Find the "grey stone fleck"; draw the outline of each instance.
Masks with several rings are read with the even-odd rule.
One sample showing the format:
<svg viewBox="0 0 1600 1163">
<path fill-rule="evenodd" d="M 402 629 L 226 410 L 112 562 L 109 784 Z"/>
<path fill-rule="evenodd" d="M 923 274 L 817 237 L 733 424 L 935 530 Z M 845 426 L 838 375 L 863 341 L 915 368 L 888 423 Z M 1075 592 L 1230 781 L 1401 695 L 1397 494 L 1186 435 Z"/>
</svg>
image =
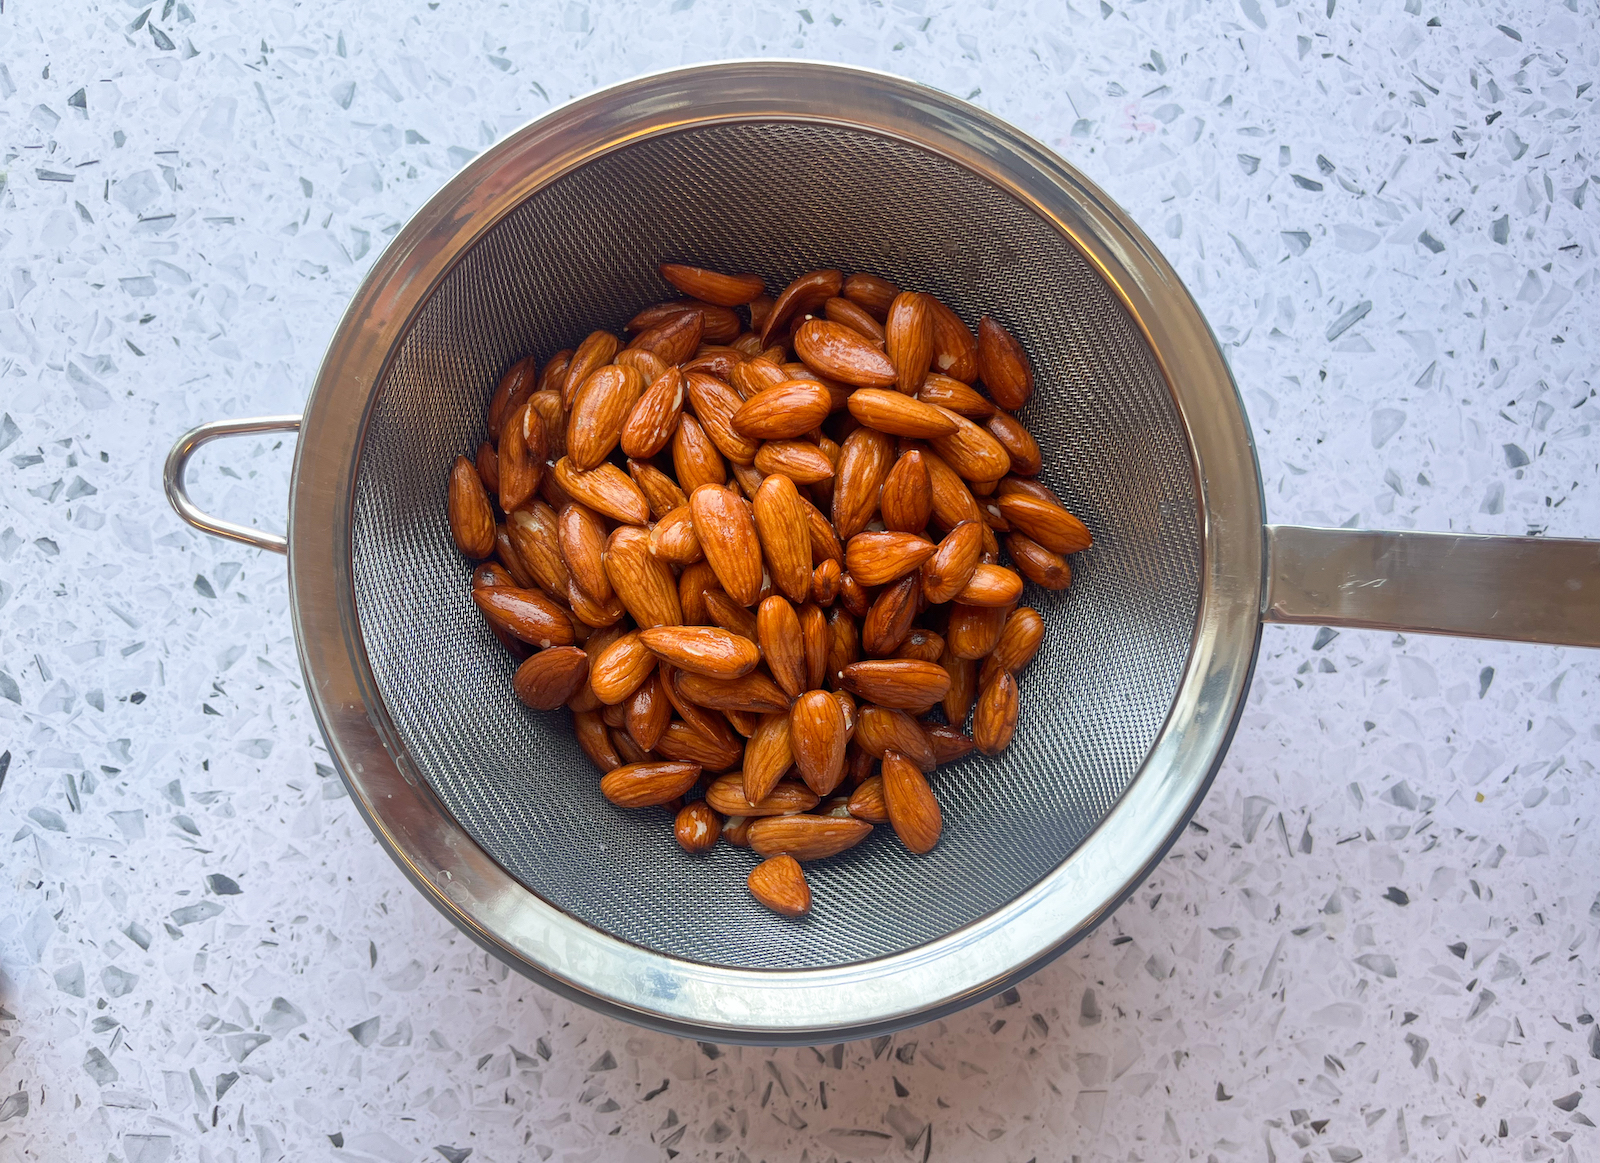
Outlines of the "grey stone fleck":
<svg viewBox="0 0 1600 1163">
<path fill-rule="evenodd" d="M 376 1038 L 380 1027 L 380 1017 L 375 1016 L 349 1027 L 347 1031 L 358 1044 L 364 1047 L 371 1045 Z"/>
<path fill-rule="evenodd" d="M 223 906 L 214 901 L 204 900 L 192 904 L 180 907 L 172 911 L 171 915 L 173 922 L 182 927 L 208 919 L 223 912 Z"/>
<path fill-rule="evenodd" d="M 103 1086 L 118 1081 L 121 1074 L 98 1047 L 91 1047 L 86 1053 L 83 1063 L 83 1069 L 96 1083 Z"/>
<path fill-rule="evenodd" d="M 121 997 L 130 992 L 136 985 L 139 979 L 137 975 L 126 971 L 116 966 L 108 966 L 101 972 L 101 982 L 109 997 Z"/>
</svg>

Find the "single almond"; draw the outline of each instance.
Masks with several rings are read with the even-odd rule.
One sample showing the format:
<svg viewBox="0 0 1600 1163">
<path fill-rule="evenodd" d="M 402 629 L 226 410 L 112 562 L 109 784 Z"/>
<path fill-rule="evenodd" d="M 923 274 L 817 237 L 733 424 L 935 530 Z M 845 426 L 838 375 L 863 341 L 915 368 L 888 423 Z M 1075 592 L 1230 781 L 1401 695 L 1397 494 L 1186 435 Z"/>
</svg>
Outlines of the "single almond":
<svg viewBox="0 0 1600 1163">
<path fill-rule="evenodd" d="M 497 525 L 495 532 L 495 556 L 505 572 L 511 576 L 510 584 L 524 588 L 530 588 L 538 584 L 526 567 L 516 549 L 506 525 Z"/>
<path fill-rule="evenodd" d="M 833 560 L 843 566 L 844 552 L 838 535 L 829 520 L 816 505 L 802 497 L 801 503 L 806 512 L 806 521 L 811 543 L 812 563 L 816 565 L 825 560 Z"/>
<path fill-rule="evenodd" d="M 732 416 L 732 426 L 744 436 L 761 440 L 779 440 L 797 437 L 815 428 L 831 412 L 831 396 L 826 387 L 811 380 L 790 380 L 764 389 L 747 399 Z"/>
<path fill-rule="evenodd" d="M 892 657 L 937 662 L 942 658 L 944 650 L 944 641 L 942 636 L 931 629 L 921 628 L 913 628 L 899 646 Z"/>
<path fill-rule="evenodd" d="M 753 822 L 750 817 L 735 816 L 725 818 L 722 833 L 722 839 L 734 846 L 748 848 L 748 832 Z"/>
<path fill-rule="evenodd" d="M 1008 612 L 1005 607 L 990 607 L 967 605 L 959 602 L 951 604 L 946 633 L 947 647 L 953 657 L 975 660 L 984 658 L 993 650 L 999 639 Z"/>
<path fill-rule="evenodd" d="M 735 463 L 730 465 L 730 473 L 733 483 L 728 486 L 731 490 L 737 484 L 737 491 L 753 502 L 755 496 L 766 475 L 752 465 L 742 465 Z"/>
<path fill-rule="evenodd" d="M 677 365 L 694 355 L 700 344 L 707 320 L 705 311 L 687 310 L 671 316 L 642 331 L 631 342 L 629 346 L 651 352 L 667 365 Z"/>
<path fill-rule="evenodd" d="M 1018 607 L 1007 618 L 994 651 L 984 660 L 979 680 L 980 687 L 987 687 L 1001 671 L 1019 675 L 1037 654 L 1042 644 L 1045 629 L 1043 619 L 1038 611 L 1030 607 Z"/>
<path fill-rule="evenodd" d="M 956 596 L 955 601 L 966 605 L 997 607 L 1009 607 L 1015 604 L 1021 596 L 1023 585 L 1021 576 L 1011 569 L 997 565 L 979 562 L 967 583 Z"/>
<path fill-rule="evenodd" d="M 876 275 L 857 273 L 844 280 L 840 293 L 842 297 L 858 305 L 880 322 L 886 320 L 892 302 L 899 293 L 899 288 L 893 283 Z"/>
<path fill-rule="evenodd" d="M 623 424 L 644 390 L 643 379 L 635 368 L 609 364 L 594 371 L 578 389 L 569 413 L 566 437 L 567 457 L 576 469 L 589 470 L 600 464 L 618 444 Z"/>
<path fill-rule="evenodd" d="M 688 495 L 700 486 L 708 484 L 721 485 L 727 479 L 727 469 L 720 453 L 696 418 L 686 412 L 680 418 L 678 427 L 671 441 L 673 465 L 679 487 Z"/>
<path fill-rule="evenodd" d="M 685 381 L 678 367 L 668 367 L 636 401 L 623 424 L 619 440 L 624 453 L 630 458 L 641 459 L 652 457 L 666 448 L 677 428 L 686 397 Z"/>
<path fill-rule="evenodd" d="M 497 586 L 474 588 L 471 596 L 490 624 L 520 640 L 541 649 L 572 645 L 576 639 L 572 622 L 564 608 L 540 590 Z"/>
<path fill-rule="evenodd" d="M 861 750 L 880 760 L 889 751 L 895 751 L 909 758 L 923 771 L 933 771 L 935 764 L 933 748 L 922 726 L 911 716 L 899 710 L 868 704 L 860 708 L 857 729 L 853 741 Z"/>
<path fill-rule="evenodd" d="M 941 766 L 954 762 L 968 754 L 975 748 L 975 741 L 961 730 L 944 724 L 928 723 L 924 728 L 933 747 L 936 761 Z"/>
<path fill-rule="evenodd" d="M 703 599 L 710 621 L 731 633 L 755 642 L 758 636 L 756 616 L 750 609 L 736 602 L 720 588 L 709 588 L 704 593 Z"/>
<path fill-rule="evenodd" d="M 590 687 L 601 703 L 607 706 L 619 706 L 629 699 L 654 672 L 657 665 L 657 657 L 644 644 L 636 630 L 622 635 L 591 658 L 588 677 Z"/>
<path fill-rule="evenodd" d="M 896 370 L 897 392 L 908 398 L 915 394 L 927 376 L 934 354 L 933 320 L 927 297 L 915 292 L 902 292 L 892 301 L 884 327 L 887 356 Z"/>
<path fill-rule="evenodd" d="M 702 560 L 684 568 L 678 580 L 678 588 L 683 624 L 694 625 L 707 624 L 710 620 L 704 599 L 705 591 L 720 588 L 714 572 L 708 564 Z"/>
<path fill-rule="evenodd" d="M 850 815 L 869 824 L 882 824 L 890 822 L 883 792 L 883 783 L 881 775 L 871 775 L 858 785 L 851 793 L 847 802 L 847 809 Z"/>
<path fill-rule="evenodd" d="M 563 457 L 554 464 L 554 479 L 571 498 L 606 516 L 628 525 L 644 525 L 649 519 L 649 508 L 643 493 L 616 465 L 606 462 L 586 471 L 579 469 L 569 458 Z"/>
<path fill-rule="evenodd" d="M 743 766 L 743 784 L 745 799 L 752 804 L 758 804 L 765 799 L 793 762 L 791 744 L 789 712 L 785 711 L 764 715 L 745 747 Z"/>
<path fill-rule="evenodd" d="M 759 855 L 768 857 L 786 855 L 800 861 L 821 860 L 847 850 L 868 837 L 873 830 L 871 824 L 856 818 L 801 813 L 796 815 L 764 817 L 755 821 L 749 832 L 750 847 Z"/>
<path fill-rule="evenodd" d="M 622 345 L 617 336 L 602 330 L 597 330 L 586 337 L 573 354 L 561 382 L 560 391 L 563 407 L 570 411 L 580 387 L 595 371 L 611 362 Z"/>
<path fill-rule="evenodd" d="M 1008 671 L 1003 671 L 982 688 L 975 707 L 972 733 L 977 749 L 986 755 L 998 755 L 1010 744 L 1017 723 L 1019 703 L 1019 688 L 1016 677 Z"/>
<path fill-rule="evenodd" d="M 708 785 L 704 799 L 711 807 L 727 816 L 756 817 L 782 815 L 812 810 L 821 799 L 798 780 L 781 780 L 762 801 L 753 804 L 745 798 L 742 773 L 733 772 L 721 776 Z"/>
<path fill-rule="evenodd" d="M 1034 477 L 1026 477 L 1013 474 L 1001 479 L 997 484 L 995 494 L 996 499 L 1009 495 L 1018 494 L 1034 497 L 1042 502 L 1065 507 L 1055 493 L 1041 481 Z"/>
<path fill-rule="evenodd" d="M 1029 580 L 1047 590 L 1064 590 L 1070 585 L 1072 575 L 1070 566 L 1063 555 L 1052 552 L 1020 533 L 1012 533 L 1006 540 L 1006 550 L 1020 572 Z"/>
<path fill-rule="evenodd" d="M 831 606 L 837 597 L 842 583 L 843 572 L 839 562 L 832 559 L 826 559 L 815 567 L 812 573 L 810 596 L 811 601 L 824 608 Z"/>
<path fill-rule="evenodd" d="M 538 362 L 530 356 L 513 364 L 500 379 L 491 397 L 486 416 L 486 425 L 492 439 L 497 440 L 507 416 L 521 407 L 538 387 Z"/>
<path fill-rule="evenodd" d="M 834 297 L 825 301 L 822 307 L 825 317 L 829 320 L 847 327 L 855 331 L 876 345 L 883 346 L 887 340 L 884 325 L 861 306 L 844 297 Z"/>
<path fill-rule="evenodd" d="M 826 300 L 839 294 L 843 285 L 842 273 L 836 270 L 818 270 L 801 275 L 781 291 L 757 329 L 764 343 L 770 343 L 773 337 L 795 317 L 821 306 Z"/>
<path fill-rule="evenodd" d="M 959 415 L 894 390 L 871 388 L 859 388 L 850 395 L 847 406 L 851 414 L 862 424 L 889 434 L 922 439 L 953 435 L 959 428 Z"/>
<path fill-rule="evenodd" d="M 750 504 L 724 487 L 704 484 L 691 494 L 690 502 L 695 528 L 701 548 L 729 596 L 741 605 L 750 606 L 758 600 L 762 583 L 762 570 L 760 544 Z"/>
<path fill-rule="evenodd" d="M 721 379 L 703 372 L 685 369 L 687 392 L 696 416 L 706 435 L 722 455 L 733 461 L 748 464 L 753 462 L 759 442 L 739 432 L 733 425 L 733 417 L 745 403 L 736 391 Z"/>
<path fill-rule="evenodd" d="M 667 761 L 630 764 L 615 768 L 602 778 L 600 788 L 603 795 L 616 806 L 627 808 L 635 808 L 660 805 L 683 795 L 699 778 L 701 770 L 700 764 Z"/>
<path fill-rule="evenodd" d="M 969 385 L 976 380 L 978 372 L 978 341 L 971 331 L 950 308 L 932 296 L 927 296 L 933 331 L 933 351 L 932 370 Z"/>
<path fill-rule="evenodd" d="M 880 532 L 861 532 L 850 538 L 846 548 L 845 562 L 848 573 L 864 586 L 883 585 L 915 571 L 935 553 L 936 545 L 918 534 L 887 531 Z"/>
<path fill-rule="evenodd" d="M 768 475 L 756 491 L 753 501 L 753 517 L 760 546 L 775 588 L 793 601 L 802 602 L 808 596 L 811 580 L 812 547 L 804 509 L 793 481 L 783 474 Z"/>
<path fill-rule="evenodd" d="M 799 864 L 791 855 L 776 855 L 759 864 L 748 874 L 748 886 L 756 901 L 772 911 L 788 917 L 801 917 L 810 912 L 812 900 L 810 891 Z"/>
<path fill-rule="evenodd" d="M 657 656 L 673 664 L 678 670 L 722 679 L 737 678 L 752 671 L 761 658 L 755 642 L 718 627 L 663 625 L 640 630 L 641 641 Z"/>
<path fill-rule="evenodd" d="M 822 688 L 827 677 L 827 663 L 830 634 L 825 613 L 819 605 L 808 601 L 798 612 L 801 627 L 806 665 L 806 686 L 809 691 Z"/>
<path fill-rule="evenodd" d="M 670 663 L 663 660 L 658 667 L 669 702 L 687 726 L 718 748 L 727 748 L 730 753 L 736 749 L 741 756 L 743 744 L 731 728 L 725 715 L 718 711 L 698 704 L 686 697 L 680 687 L 686 676 Z"/>
<path fill-rule="evenodd" d="M 619 352 L 613 360 L 616 364 L 637 370 L 645 384 L 654 384 L 668 369 L 669 365 L 654 352 L 634 345 Z"/>
<path fill-rule="evenodd" d="M 513 678 L 513 688 L 518 698 L 535 710 L 554 710 L 567 702 L 588 679 L 588 657 L 583 649 L 575 646 L 553 647 L 532 655 L 519 666 Z"/>
<path fill-rule="evenodd" d="M 746 360 L 734 367 L 728 381 L 747 402 L 764 391 L 792 381 L 795 377 L 788 374 L 780 365 L 757 356 Z"/>
<path fill-rule="evenodd" d="M 658 269 L 663 278 L 686 295 L 717 305 L 730 308 L 745 304 L 762 295 L 764 290 L 762 277 L 752 274 L 730 275 L 695 266 L 676 263 L 661 263 Z"/>
<path fill-rule="evenodd" d="M 733 371 L 745 358 L 736 348 L 713 344 L 703 343 L 698 351 L 680 366 L 684 373 L 695 372 L 706 374 L 725 382 L 729 381 Z"/>
<path fill-rule="evenodd" d="M 544 468 L 545 458 L 544 427 L 534 412 L 529 401 L 506 417 L 498 445 L 499 497 L 502 511 L 510 514 L 523 505 L 537 491 Z"/>
<path fill-rule="evenodd" d="M 977 356 L 978 374 L 989 393 L 1000 407 L 1010 411 L 1021 409 L 1031 396 L 1035 384 L 1031 364 L 1023 347 L 1004 327 L 986 315 L 980 318 L 977 339 Z"/>
<path fill-rule="evenodd" d="M 871 428 L 857 428 L 844 441 L 836 474 L 832 506 L 833 526 L 838 538 L 848 540 L 864 529 L 878 508 L 882 486 L 893 466 L 895 455 L 894 443 L 887 434 Z"/>
<path fill-rule="evenodd" d="M 861 623 L 861 641 L 863 653 L 872 658 L 883 658 L 893 654 L 899 649 L 911 631 L 912 623 L 920 609 L 921 583 L 917 574 L 913 573 L 883 588 L 873 601 Z"/>
<path fill-rule="evenodd" d="M 648 532 L 636 526 L 622 526 L 612 532 L 607 544 L 604 569 L 614 591 L 640 628 L 681 625 L 683 621 L 676 582 L 670 567 L 650 554 Z"/>
<path fill-rule="evenodd" d="M 839 705 L 844 716 L 847 744 L 854 734 L 858 715 L 858 710 L 855 698 L 848 691 L 836 690 L 829 692 Z"/>
<path fill-rule="evenodd" d="M 1031 477 L 1041 470 L 1043 462 L 1042 450 L 1036 440 L 1024 425 L 1009 413 L 997 412 L 984 424 L 988 431 L 1006 450 L 1010 463 L 1010 471 L 1020 476 Z"/>
<path fill-rule="evenodd" d="M 676 679 L 678 692 L 684 698 L 703 707 L 726 712 L 740 712 L 762 715 L 788 710 L 792 699 L 770 677 L 757 669 L 740 677 L 729 679 L 717 679 L 687 671 L 681 672 Z"/>
<path fill-rule="evenodd" d="M 942 815 L 937 801 L 923 773 L 912 760 L 896 751 L 890 750 L 884 755 L 882 765 L 883 797 L 890 823 L 903 844 L 913 853 L 925 854 L 936 846 L 942 830 Z"/>
<path fill-rule="evenodd" d="M 626 702 L 626 730 L 638 747 L 647 752 L 652 751 L 664 733 L 671 719 L 673 708 L 666 695 L 658 664 L 656 672 L 650 675 L 634 692 Z"/>
<path fill-rule="evenodd" d="M 917 393 L 917 398 L 927 404 L 942 407 L 974 420 L 985 421 L 996 412 L 993 403 L 976 390 L 960 381 L 938 373 L 929 373 Z"/>
<path fill-rule="evenodd" d="M 926 450 L 924 457 L 930 480 L 933 524 L 948 531 L 963 521 L 981 522 L 981 513 L 974 497 L 967 485 L 941 456 Z"/>
<path fill-rule="evenodd" d="M 857 662 L 844 670 L 843 686 L 861 698 L 882 707 L 920 712 L 927 710 L 940 701 L 950 688 L 950 676 L 939 663 L 905 659 L 876 659 Z"/>
<path fill-rule="evenodd" d="M 552 463 L 565 455 L 566 410 L 558 391 L 539 391 L 529 398 L 527 405 L 532 416 L 537 418 L 543 433 L 543 460 Z"/>
<path fill-rule="evenodd" d="M 812 318 L 805 321 L 794 335 L 795 352 L 805 364 L 821 375 L 853 385 L 867 387 L 883 387 L 896 383 L 895 364 L 869 340 L 849 328 L 825 319 Z"/>
<path fill-rule="evenodd" d="M 464 456 L 457 456 L 449 476 L 447 506 L 448 523 L 456 548 L 471 561 L 489 557 L 495 550 L 496 525 L 492 507 L 477 468 Z"/>
<path fill-rule="evenodd" d="M 931 483 L 923 453 L 914 449 L 899 457 L 884 483 L 880 495 L 880 511 L 886 530 L 920 534 L 925 530 L 932 515 Z"/>
<path fill-rule="evenodd" d="M 699 313 L 703 320 L 701 336 L 702 346 L 726 344 L 736 338 L 742 330 L 742 324 L 737 311 L 699 298 L 686 297 L 656 304 L 642 310 L 629 320 L 624 329 L 632 333 L 641 333 L 656 327 L 670 319 L 688 313 Z"/>
<path fill-rule="evenodd" d="M 489 496 L 498 496 L 499 488 L 499 475 L 498 454 L 494 445 L 489 440 L 483 440 L 480 444 L 475 455 L 474 464 L 483 487 Z"/>
<path fill-rule="evenodd" d="M 673 720 L 657 744 L 656 753 L 668 759 L 701 764 L 707 770 L 717 772 L 727 771 L 738 766 L 743 754 L 743 741 L 727 726 L 726 721 L 717 714 L 716 721 L 721 725 L 717 731 L 709 734 L 692 726 L 680 719 Z M 715 715 L 715 712 L 704 711 L 705 715 Z"/>
<path fill-rule="evenodd" d="M 811 690 L 798 698 L 790 709 L 790 742 L 794 763 L 807 786 L 819 796 L 829 795 L 844 778 L 845 751 L 848 737 L 845 715 L 839 700 L 827 691 Z"/>
<path fill-rule="evenodd" d="M 671 564 L 684 565 L 703 559 L 703 552 L 694 526 L 690 506 L 686 504 L 664 515 L 651 529 L 649 535 L 649 548 L 652 555 Z"/>
<path fill-rule="evenodd" d="M 806 665 L 802 632 L 799 618 L 791 604 L 784 597 L 775 595 L 763 600 L 757 612 L 757 632 L 760 649 L 774 680 L 792 699 L 806 690 Z"/>
<path fill-rule="evenodd" d="M 985 429 L 965 417 L 947 409 L 940 410 L 958 423 L 957 431 L 951 435 L 933 438 L 930 442 L 933 448 L 959 476 L 966 480 L 980 482 L 997 481 L 1010 470 L 1010 458 L 1003 445 Z"/>
<path fill-rule="evenodd" d="M 700 854 L 712 849 L 721 835 L 723 827 L 723 819 L 703 801 L 694 801 L 683 806 L 678 812 L 674 821 L 674 837 L 681 848 L 688 854 Z"/>
<path fill-rule="evenodd" d="M 603 772 L 608 772 L 621 766 L 621 761 L 614 747 L 608 730 L 598 712 L 590 711 L 574 711 L 574 733 L 581 749 Z"/>
<path fill-rule="evenodd" d="M 1092 536 L 1081 521 L 1061 506 L 1021 493 L 1011 493 L 998 499 L 1001 512 L 1015 531 L 1020 532 L 1047 550 L 1063 555 L 1081 551 L 1092 546 Z"/>
<path fill-rule="evenodd" d="M 841 682 L 844 669 L 860 658 L 860 643 L 858 627 L 854 617 L 846 611 L 836 607 L 828 613 L 827 622 L 829 637 L 825 668 L 827 681 L 835 686 Z"/>
<path fill-rule="evenodd" d="M 556 352 L 543 366 L 539 372 L 536 392 L 553 392 L 559 396 L 572 360 L 576 350 L 568 348 Z"/>
<path fill-rule="evenodd" d="M 621 601 L 614 592 L 603 601 L 595 598 L 574 581 L 569 579 L 566 597 L 574 619 L 583 625 L 592 628 L 599 628 L 613 626 L 624 618 L 627 612 Z"/>
<path fill-rule="evenodd" d="M 817 446 L 803 440 L 774 440 L 761 444 L 754 456 L 754 467 L 766 476 L 782 475 L 799 485 L 812 485 L 832 479 L 835 474 L 835 466 Z"/>
<path fill-rule="evenodd" d="M 839 597 L 840 603 L 849 613 L 858 619 L 865 618 L 873 603 L 874 595 L 850 574 L 846 573 L 841 576 Z"/>
<path fill-rule="evenodd" d="M 556 520 L 561 560 L 573 581 L 597 602 L 604 604 L 612 597 L 613 591 L 604 569 L 604 555 L 608 534 L 601 517 L 585 506 L 575 502 L 563 508 Z"/>
<path fill-rule="evenodd" d="M 569 573 L 561 550 L 558 518 L 549 506 L 535 499 L 526 506 L 511 513 L 507 520 L 507 534 L 519 561 L 536 585 L 559 602 L 567 597 Z"/>
<path fill-rule="evenodd" d="M 974 660 L 957 658 L 950 653 L 946 643 L 946 654 L 940 660 L 952 680 L 950 689 L 941 701 L 941 706 L 948 722 L 957 726 L 964 724 L 975 700 L 978 688 L 978 664 Z"/>
</svg>

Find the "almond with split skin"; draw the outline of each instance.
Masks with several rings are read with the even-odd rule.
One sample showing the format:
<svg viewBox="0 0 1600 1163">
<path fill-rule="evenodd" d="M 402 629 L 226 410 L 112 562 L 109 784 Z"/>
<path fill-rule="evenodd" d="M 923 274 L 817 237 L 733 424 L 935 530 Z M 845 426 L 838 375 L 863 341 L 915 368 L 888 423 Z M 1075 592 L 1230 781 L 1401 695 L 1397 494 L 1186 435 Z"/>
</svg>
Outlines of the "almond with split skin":
<svg viewBox="0 0 1600 1163">
<path fill-rule="evenodd" d="M 978 378 L 978 339 L 950 308 L 932 296 L 927 296 L 933 333 L 933 349 L 932 370 L 970 385 Z"/>
<path fill-rule="evenodd" d="M 942 831 L 942 815 L 938 803 L 923 773 L 915 763 L 901 753 L 891 750 L 885 753 L 882 762 L 883 797 L 890 824 L 903 844 L 913 853 L 924 854 L 936 847 Z"/>
<path fill-rule="evenodd" d="M 691 511 L 702 551 L 729 596 L 740 605 L 750 606 L 758 600 L 762 583 L 762 557 L 752 510 L 748 502 L 721 486 L 706 485 L 696 489 L 690 498 Z"/>
<path fill-rule="evenodd" d="M 856 662 L 844 670 L 843 687 L 861 698 L 882 707 L 921 712 L 939 703 L 950 687 L 950 676 L 938 663 L 907 659 L 873 659 Z"/>
<path fill-rule="evenodd" d="M 748 874 L 748 885 L 754 898 L 768 909 L 781 915 L 796 918 L 806 915 L 811 909 L 812 897 L 800 866 L 791 855 L 777 855 L 763 861 Z"/>
<path fill-rule="evenodd" d="M 845 749 L 848 739 L 846 718 L 840 701 L 828 692 L 814 689 L 802 695 L 789 710 L 789 738 L 794 763 L 806 785 L 819 796 L 829 795 L 844 778 Z"/>
<path fill-rule="evenodd" d="M 868 657 L 881 658 L 894 654 L 910 634 L 913 621 L 920 609 L 920 580 L 916 573 L 912 573 L 883 588 L 875 598 L 862 621 L 860 629 L 862 650 Z"/>
<path fill-rule="evenodd" d="M 601 781 L 601 793 L 616 806 L 627 808 L 656 806 L 677 798 L 693 786 L 701 771 L 700 764 L 668 761 L 630 764 L 612 769 Z"/>
<path fill-rule="evenodd" d="M 661 625 L 639 631 L 640 641 L 658 657 L 671 663 L 680 671 L 704 675 L 712 678 L 729 679 L 741 677 L 754 669 L 761 658 L 755 642 L 718 627 Z"/>
<path fill-rule="evenodd" d="M 805 364 L 820 375 L 848 384 L 864 387 L 885 387 L 896 383 L 896 367 L 872 342 L 851 329 L 825 319 L 812 318 L 803 323 L 795 334 L 794 343 L 796 353 Z"/>
<path fill-rule="evenodd" d="M 681 848 L 688 854 L 700 854 L 712 849 L 721 835 L 723 827 L 722 817 L 701 800 L 684 805 L 678 812 L 674 821 L 674 837 Z"/>
<path fill-rule="evenodd" d="M 664 365 L 678 365 L 696 353 L 707 325 L 709 311 L 693 308 L 670 316 L 637 334 L 630 344 L 630 348 L 641 349 L 656 355 Z"/>
<path fill-rule="evenodd" d="M 799 861 L 821 860 L 838 854 L 858 844 L 872 833 L 872 825 L 858 818 L 801 813 L 793 815 L 764 817 L 756 820 L 749 831 L 750 847 L 760 856 L 788 855 Z"/>
<path fill-rule="evenodd" d="M 477 468 L 464 456 L 457 456 L 449 478 L 447 507 L 449 527 L 457 549 L 470 560 L 480 560 L 494 554 L 496 531 L 493 510 Z"/>
</svg>

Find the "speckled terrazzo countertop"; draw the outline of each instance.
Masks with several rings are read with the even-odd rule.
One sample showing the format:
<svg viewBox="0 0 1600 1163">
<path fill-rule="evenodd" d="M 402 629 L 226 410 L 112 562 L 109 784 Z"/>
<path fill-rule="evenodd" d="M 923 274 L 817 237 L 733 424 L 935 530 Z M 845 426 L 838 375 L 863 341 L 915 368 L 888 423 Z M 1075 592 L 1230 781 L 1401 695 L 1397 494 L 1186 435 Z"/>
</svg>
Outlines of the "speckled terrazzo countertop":
<svg viewBox="0 0 1600 1163">
<path fill-rule="evenodd" d="M 1251 699 L 1227 762 L 1189 831 L 1149 882 L 1089 940 L 997 1000 L 892 1038 L 799 1050 L 719 1047 L 643 1032 L 554 998 L 485 956 L 410 889 L 351 807 L 308 712 L 289 628 L 283 560 L 192 534 L 160 496 L 159 463 L 175 434 L 205 419 L 299 410 L 326 338 L 363 272 L 406 216 L 486 143 L 557 102 L 643 71 L 723 56 L 789 55 L 881 66 L 971 98 L 1053 146 L 1123 203 L 1172 258 L 1224 344 L 1251 414 L 1272 518 L 1317 524 L 1600 537 L 1595 274 L 1600 26 L 1590 0 L 1512 4 L 1323 0 L 946 4 L 940 0 L 720 6 L 705 0 L 500 6 L 470 1 L 245 5 L 217 0 L 66 4 L 6 0 L 0 11 L 0 917 L 0 1159 L 61 1161 L 490 1160 L 1421 1160 L 1598 1158 L 1600 891 L 1600 658 L 1595 652 L 1268 626 Z M 290 448 L 270 439 L 212 447 L 191 470 L 202 503 L 274 524 L 282 512 Z"/>
</svg>

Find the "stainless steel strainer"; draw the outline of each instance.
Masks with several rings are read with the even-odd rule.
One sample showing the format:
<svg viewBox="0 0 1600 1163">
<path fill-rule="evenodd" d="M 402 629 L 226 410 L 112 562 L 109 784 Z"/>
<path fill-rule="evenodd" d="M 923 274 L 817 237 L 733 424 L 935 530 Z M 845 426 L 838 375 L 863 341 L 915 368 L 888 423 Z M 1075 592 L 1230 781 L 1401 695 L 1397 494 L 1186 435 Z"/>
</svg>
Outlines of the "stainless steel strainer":
<svg viewBox="0 0 1600 1163">
<path fill-rule="evenodd" d="M 1145 878 L 1192 814 L 1218 766 L 1243 703 L 1263 620 L 1371 626 L 1600 646 L 1600 543 L 1267 527 L 1247 421 L 1225 363 L 1197 308 L 1153 244 L 1107 197 L 1054 154 L 978 108 L 894 77 L 813 63 L 748 62 L 699 67 L 639 79 L 570 104 L 525 127 L 470 164 L 420 210 L 375 264 L 336 331 L 303 416 L 206 425 L 182 437 L 168 461 L 167 490 L 181 515 L 204 530 L 289 554 L 295 630 L 312 702 L 352 796 L 387 849 L 425 895 L 479 943 L 556 991 L 632 1021 L 712 1040 L 776 1043 L 857 1037 L 926 1020 L 1006 987 L 1083 937 Z M 1015 743 L 999 762 L 975 757 L 936 776 L 948 826 L 935 853 L 919 859 L 880 835 L 811 877 L 817 907 L 801 924 L 766 913 L 743 888 L 751 854 L 724 845 L 708 858 L 683 858 L 660 812 L 624 813 L 607 806 L 562 717 L 531 713 L 511 695 L 510 662 L 476 612 L 443 516 L 447 465 L 481 440 L 484 402 L 499 373 L 519 355 L 548 354 L 673 293 L 654 271 L 662 258 L 767 275 L 773 286 L 820 265 L 875 273 L 937 295 L 967 319 L 993 314 L 1032 352 L 1039 386 L 1023 417 L 1046 451 L 1045 479 L 1097 535 L 1065 594 L 1030 593 L 1050 631 L 1028 676 Z M 182 493 L 183 464 L 198 444 L 221 435 L 299 426 L 287 540 L 205 516 Z"/>
</svg>

